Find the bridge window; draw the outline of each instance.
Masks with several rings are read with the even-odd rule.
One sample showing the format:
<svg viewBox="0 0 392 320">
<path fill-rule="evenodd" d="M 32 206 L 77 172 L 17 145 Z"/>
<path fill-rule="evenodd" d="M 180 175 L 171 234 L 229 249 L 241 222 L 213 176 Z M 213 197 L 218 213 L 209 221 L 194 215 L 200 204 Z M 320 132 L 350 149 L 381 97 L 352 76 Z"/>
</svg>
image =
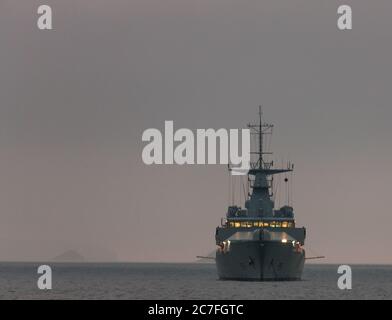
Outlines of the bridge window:
<svg viewBox="0 0 392 320">
<path fill-rule="evenodd" d="M 279 221 L 273 220 L 268 222 L 264 221 L 230 221 L 228 222 L 228 226 L 234 228 L 241 228 L 239 227 L 245 228 L 258 227 L 262 228 L 262 227 L 283 228 L 291 228 L 295 227 L 295 226 L 294 222 L 290 221 Z"/>
</svg>

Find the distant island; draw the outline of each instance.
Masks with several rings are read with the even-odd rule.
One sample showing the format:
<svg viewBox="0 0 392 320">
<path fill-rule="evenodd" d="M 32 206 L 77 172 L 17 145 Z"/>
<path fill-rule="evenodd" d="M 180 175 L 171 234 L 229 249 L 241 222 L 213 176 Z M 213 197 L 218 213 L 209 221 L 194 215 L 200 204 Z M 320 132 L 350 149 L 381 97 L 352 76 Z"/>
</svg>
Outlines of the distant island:
<svg viewBox="0 0 392 320">
<path fill-rule="evenodd" d="M 69 250 L 53 258 L 52 261 L 57 262 L 85 262 L 86 260 L 81 254 L 76 251 L 72 250 Z"/>
</svg>

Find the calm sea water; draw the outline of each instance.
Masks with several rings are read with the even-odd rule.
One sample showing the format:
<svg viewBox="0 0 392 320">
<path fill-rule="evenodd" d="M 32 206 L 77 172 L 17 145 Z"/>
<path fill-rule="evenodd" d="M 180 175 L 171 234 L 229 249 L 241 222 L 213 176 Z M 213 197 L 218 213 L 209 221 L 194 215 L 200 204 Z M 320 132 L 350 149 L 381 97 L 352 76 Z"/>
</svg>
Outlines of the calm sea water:
<svg viewBox="0 0 392 320">
<path fill-rule="evenodd" d="M 337 265 L 314 265 L 308 264 L 305 268 L 302 281 L 288 282 L 256 282 L 218 281 L 214 264 L 166 264 L 156 263 L 80 264 L 51 264 L 53 275 L 53 289 L 44 291 L 37 288 L 37 269 L 40 263 L 0 263 L 0 299 L 392 299 L 392 266 L 353 265 L 353 289 L 342 291 L 337 288 Z"/>
</svg>

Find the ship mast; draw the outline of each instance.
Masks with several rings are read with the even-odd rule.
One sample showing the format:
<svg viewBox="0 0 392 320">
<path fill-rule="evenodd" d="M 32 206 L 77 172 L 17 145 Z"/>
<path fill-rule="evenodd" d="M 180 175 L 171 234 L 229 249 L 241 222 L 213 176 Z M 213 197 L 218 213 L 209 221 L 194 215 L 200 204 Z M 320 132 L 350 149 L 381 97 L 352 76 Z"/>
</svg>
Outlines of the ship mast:
<svg viewBox="0 0 392 320">
<path fill-rule="evenodd" d="M 263 116 L 262 107 L 259 106 L 259 120 L 257 124 L 248 124 L 248 128 L 251 130 L 251 134 L 256 135 L 258 139 L 257 151 L 251 151 L 251 154 L 258 155 L 254 159 L 255 162 L 251 162 L 251 168 L 248 172 L 249 187 L 253 190 L 249 195 L 249 199 L 246 206 L 249 216 L 262 216 L 264 217 L 273 216 L 274 212 L 273 191 L 273 175 L 292 171 L 293 167 L 289 162 L 286 168 L 274 168 L 273 160 L 269 161 L 263 156 L 267 154 L 272 154 L 272 152 L 266 152 L 264 144 L 266 140 L 264 135 L 272 135 L 272 131 L 274 126 L 263 121 Z"/>
<path fill-rule="evenodd" d="M 272 135 L 272 131 L 274 126 L 263 121 L 263 116 L 262 107 L 259 105 L 259 119 L 258 123 L 254 124 L 249 123 L 247 126 L 250 130 L 251 135 L 256 136 L 258 140 L 253 144 L 257 146 L 255 151 L 250 151 L 250 155 L 254 154 L 253 158 L 250 162 L 250 170 L 248 171 L 248 198 L 245 204 L 248 216 L 253 217 L 271 217 L 274 215 L 273 186 L 273 175 L 293 171 L 293 165 L 289 162 L 286 168 L 274 168 L 274 163 L 263 156 L 273 152 L 266 152 L 264 147 L 265 139 L 264 135 Z M 231 179 L 229 185 L 229 198 L 232 197 L 232 203 L 234 203 L 234 183 L 231 187 Z M 250 188 L 253 192 L 249 192 Z M 231 170 L 229 165 L 229 171 Z"/>
<path fill-rule="evenodd" d="M 251 133 L 258 135 L 258 151 L 253 151 L 250 153 L 258 155 L 258 158 L 255 164 L 254 162 L 251 168 L 260 170 L 272 168 L 272 162 L 265 162 L 263 158 L 263 154 L 273 154 L 270 152 L 263 152 L 264 135 L 268 134 L 272 134 L 273 124 L 268 124 L 263 122 L 263 115 L 262 108 L 263 107 L 259 106 L 259 124 L 248 124 L 248 128 L 251 129 Z"/>
<path fill-rule="evenodd" d="M 263 107 L 259 106 L 259 169 L 262 169 L 262 161 L 263 163 L 262 154 L 263 139 L 262 126 L 262 108 Z"/>
</svg>

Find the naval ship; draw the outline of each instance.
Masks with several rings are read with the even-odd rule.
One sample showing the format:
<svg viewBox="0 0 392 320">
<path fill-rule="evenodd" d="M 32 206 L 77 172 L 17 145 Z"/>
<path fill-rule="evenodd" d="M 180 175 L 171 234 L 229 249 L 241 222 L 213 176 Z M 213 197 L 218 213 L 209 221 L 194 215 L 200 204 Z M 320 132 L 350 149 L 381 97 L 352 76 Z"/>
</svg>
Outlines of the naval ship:
<svg viewBox="0 0 392 320">
<path fill-rule="evenodd" d="M 307 230 L 303 227 L 296 227 L 293 208 L 290 204 L 290 199 L 281 207 L 276 210 L 274 200 L 274 175 L 285 174 L 284 182 L 289 190 L 288 178 L 295 167 L 289 163 L 283 168 L 275 168 L 273 161 L 269 161 L 271 152 L 265 152 L 263 143 L 268 135 L 272 134 L 273 125 L 264 122 L 261 108 L 259 109 L 259 124 L 248 124 L 251 134 L 255 135 L 258 150 L 251 152 L 252 159 L 249 171 L 247 173 L 247 194 L 245 198 L 244 208 L 233 204 L 229 205 L 226 217 L 221 220 L 221 225 L 217 227 L 215 236 L 217 247 L 215 259 L 219 278 L 223 280 L 250 280 L 259 281 L 300 280 L 304 266 L 305 258 L 304 242 Z"/>
</svg>

